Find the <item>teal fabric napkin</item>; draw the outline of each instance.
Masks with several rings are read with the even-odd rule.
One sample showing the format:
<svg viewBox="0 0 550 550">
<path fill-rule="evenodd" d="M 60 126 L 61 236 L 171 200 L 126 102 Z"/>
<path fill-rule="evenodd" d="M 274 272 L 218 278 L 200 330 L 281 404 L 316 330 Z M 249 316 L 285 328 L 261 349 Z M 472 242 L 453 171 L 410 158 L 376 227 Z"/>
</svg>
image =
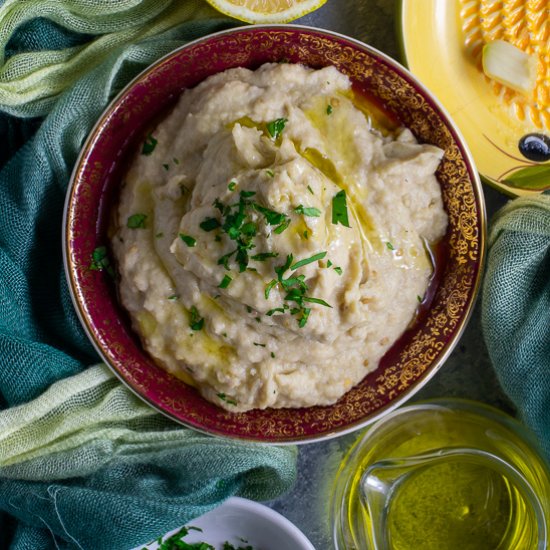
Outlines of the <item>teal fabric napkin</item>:
<svg viewBox="0 0 550 550">
<path fill-rule="evenodd" d="M 549 462 L 550 458 L 550 191 L 537 196 L 514 199 L 502 208 L 491 222 L 488 244 L 488 259 L 482 294 L 482 327 L 491 360 L 503 388 L 515 405 L 522 420 L 534 430 Z"/>
<path fill-rule="evenodd" d="M 272 499 L 291 487 L 296 473 L 296 449 L 239 443 L 201 435 L 171 422 L 134 397 L 98 360 L 74 313 L 62 268 L 61 223 L 66 189 L 74 161 L 92 125 L 113 96 L 144 67 L 185 42 L 232 25 L 199 0 L 0 0 L 0 129 L 3 140 L 0 163 L 0 548 L 31 549 L 67 548 L 116 550 L 135 547 L 183 524 L 234 494 L 258 500 Z"/>
</svg>

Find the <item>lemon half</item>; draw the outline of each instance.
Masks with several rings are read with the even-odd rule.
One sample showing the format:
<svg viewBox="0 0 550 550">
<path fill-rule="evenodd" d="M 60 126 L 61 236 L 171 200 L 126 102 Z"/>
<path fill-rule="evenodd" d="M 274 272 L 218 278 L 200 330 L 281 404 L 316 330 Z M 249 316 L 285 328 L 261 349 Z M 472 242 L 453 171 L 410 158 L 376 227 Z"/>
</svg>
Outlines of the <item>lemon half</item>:
<svg viewBox="0 0 550 550">
<path fill-rule="evenodd" d="M 250 23 L 282 23 L 291 21 L 315 10 L 325 4 L 327 0 L 207 0 L 208 3 L 219 11 L 236 19 Z"/>
</svg>

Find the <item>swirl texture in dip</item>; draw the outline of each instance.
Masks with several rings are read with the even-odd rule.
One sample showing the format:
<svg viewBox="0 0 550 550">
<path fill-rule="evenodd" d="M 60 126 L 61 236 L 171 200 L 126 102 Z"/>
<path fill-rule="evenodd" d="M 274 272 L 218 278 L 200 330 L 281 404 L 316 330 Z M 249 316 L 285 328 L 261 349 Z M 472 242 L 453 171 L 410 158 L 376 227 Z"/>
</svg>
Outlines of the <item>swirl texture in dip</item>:
<svg viewBox="0 0 550 550">
<path fill-rule="evenodd" d="M 434 146 L 418 144 L 408 129 L 385 137 L 354 102 L 349 79 L 332 67 L 315 70 L 292 64 L 267 64 L 254 71 L 238 68 L 210 77 L 195 88 L 184 92 L 175 107 L 145 140 L 128 173 L 120 196 L 112 244 L 120 275 L 120 296 L 146 349 L 161 367 L 197 387 L 205 398 L 233 412 L 268 407 L 297 407 L 331 404 L 376 367 L 384 354 L 406 329 L 428 287 L 433 268 L 426 245 L 443 237 L 447 222 L 435 173 L 443 152 Z"/>
</svg>

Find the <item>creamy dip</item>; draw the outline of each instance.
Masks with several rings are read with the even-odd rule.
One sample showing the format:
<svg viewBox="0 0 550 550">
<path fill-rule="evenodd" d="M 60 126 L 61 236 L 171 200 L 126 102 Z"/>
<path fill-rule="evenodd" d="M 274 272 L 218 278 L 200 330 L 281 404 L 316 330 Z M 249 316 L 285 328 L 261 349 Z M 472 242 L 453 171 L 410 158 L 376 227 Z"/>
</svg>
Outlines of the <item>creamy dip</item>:
<svg viewBox="0 0 550 550">
<path fill-rule="evenodd" d="M 434 174 L 444 152 L 434 146 L 418 144 L 406 128 L 385 137 L 355 103 L 349 79 L 332 67 L 315 70 L 292 64 L 267 64 L 254 71 L 238 68 L 210 77 L 195 88 L 184 92 L 172 112 L 147 136 L 126 177 L 116 215 L 116 231 L 112 242 L 120 276 L 120 296 L 147 351 L 166 370 L 196 387 L 205 398 L 233 412 L 270 407 L 297 407 L 331 404 L 376 368 L 382 356 L 409 325 L 428 286 L 433 269 L 427 246 L 443 236 L 447 222 L 439 186 Z"/>
</svg>

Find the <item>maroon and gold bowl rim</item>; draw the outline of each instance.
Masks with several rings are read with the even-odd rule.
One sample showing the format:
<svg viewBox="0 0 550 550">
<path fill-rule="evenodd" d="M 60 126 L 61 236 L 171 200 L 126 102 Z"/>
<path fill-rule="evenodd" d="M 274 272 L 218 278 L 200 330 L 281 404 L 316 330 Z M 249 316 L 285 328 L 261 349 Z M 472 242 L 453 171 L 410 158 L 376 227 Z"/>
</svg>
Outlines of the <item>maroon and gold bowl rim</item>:
<svg viewBox="0 0 550 550">
<path fill-rule="evenodd" d="M 435 97 L 399 63 L 368 45 L 334 32 L 299 25 L 265 25 L 241 27 L 216 33 L 189 43 L 160 59 L 141 73 L 124 88 L 105 110 L 92 130 L 75 165 L 66 199 L 63 224 L 63 251 L 66 274 L 74 305 L 84 329 L 100 356 L 126 386 L 156 410 L 187 426 L 212 435 L 276 444 L 313 442 L 345 434 L 367 425 L 406 401 L 434 375 L 454 349 L 470 317 L 479 288 L 484 263 L 486 218 L 482 187 L 470 153 L 452 120 Z M 126 157 L 153 122 L 172 105 L 184 89 L 194 86 L 210 75 L 231 67 L 255 68 L 268 61 L 302 63 L 316 68 L 332 64 L 350 77 L 355 88 L 399 118 L 421 141 L 438 145 L 446 151 L 438 173 L 445 207 L 449 216 L 449 227 L 445 240 L 447 253 L 441 278 L 428 311 L 386 354 L 379 367 L 332 406 L 295 409 L 254 410 L 244 413 L 230 413 L 205 400 L 196 390 L 159 368 L 142 348 L 125 312 L 118 303 L 114 281 L 107 272 L 90 269 L 91 255 L 98 246 L 108 246 L 107 230 L 110 208 L 122 177 Z"/>
</svg>

